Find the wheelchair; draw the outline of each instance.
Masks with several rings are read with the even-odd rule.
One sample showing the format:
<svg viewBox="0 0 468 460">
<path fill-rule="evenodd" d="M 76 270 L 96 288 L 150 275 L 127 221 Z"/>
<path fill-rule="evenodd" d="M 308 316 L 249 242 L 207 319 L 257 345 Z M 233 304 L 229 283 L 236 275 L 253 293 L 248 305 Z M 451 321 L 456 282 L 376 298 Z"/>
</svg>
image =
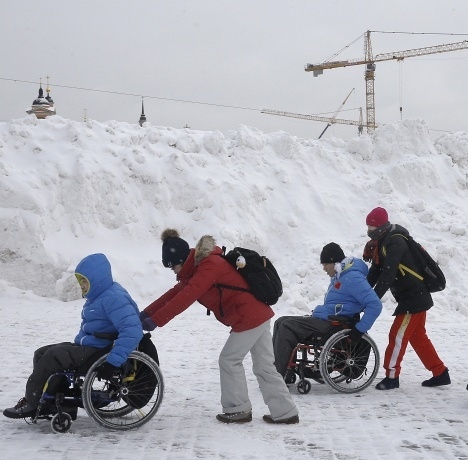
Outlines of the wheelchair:
<svg viewBox="0 0 468 460">
<path fill-rule="evenodd" d="M 295 384 L 298 375 L 297 391 L 301 394 L 306 394 L 310 392 L 312 386 L 309 378 L 321 384 L 327 384 L 337 391 L 343 393 L 355 393 L 363 390 L 371 384 L 378 373 L 380 362 L 380 356 L 376 343 L 368 334 L 364 334 L 360 340 L 355 342 L 350 342 L 347 337 L 350 330 L 360 319 L 338 315 L 330 315 L 329 320 L 329 326 L 321 333 L 313 333 L 304 343 L 300 343 L 296 346 L 291 355 L 285 380 L 289 383 Z"/>
<path fill-rule="evenodd" d="M 55 373 L 48 378 L 43 391 L 36 414 L 32 419 L 32 423 L 36 423 L 42 419 L 50 420 L 52 431 L 63 434 L 69 430 L 76 415 L 78 408 L 84 408 L 90 418 L 94 420 L 98 425 L 111 430 L 128 430 L 137 428 L 148 422 L 157 412 L 162 401 L 164 390 L 164 383 L 163 376 L 157 363 L 150 357 L 140 351 L 133 351 L 129 356 L 118 379 L 106 380 L 97 376 L 98 367 L 106 360 L 107 350 L 90 366 L 86 373 L 82 369 Z"/>
</svg>

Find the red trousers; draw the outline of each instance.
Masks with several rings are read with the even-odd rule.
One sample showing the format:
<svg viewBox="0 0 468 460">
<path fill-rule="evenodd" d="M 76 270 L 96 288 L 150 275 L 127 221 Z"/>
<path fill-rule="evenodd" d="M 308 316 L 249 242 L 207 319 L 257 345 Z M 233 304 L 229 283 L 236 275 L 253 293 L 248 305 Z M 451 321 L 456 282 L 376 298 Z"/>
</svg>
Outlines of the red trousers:
<svg viewBox="0 0 468 460">
<path fill-rule="evenodd" d="M 385 351 L 384 366 L 386 370 L 386 376 L 390 378 L 398 378 L 401 370 L 401 364 L 409 342 L 423 364 L 435 377 L 439 375 L 447 368 L 439 357 L 430 339 L 428 338 L 425 327 L 426 319 L 426 311 L 413 314 L 400 314 L 396 316 L 389 332 L 389 343 Z"/>
</svg>

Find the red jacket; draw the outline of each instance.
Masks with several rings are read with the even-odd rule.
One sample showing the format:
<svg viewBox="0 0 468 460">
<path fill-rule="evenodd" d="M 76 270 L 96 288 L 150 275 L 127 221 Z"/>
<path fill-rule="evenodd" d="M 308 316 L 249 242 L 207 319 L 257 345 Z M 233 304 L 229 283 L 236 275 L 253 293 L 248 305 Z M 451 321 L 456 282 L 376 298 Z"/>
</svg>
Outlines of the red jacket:
<svg viewBox="0 0 468 460">
<path fill-rule="evenodd" d="M 162 327 L 176 316 L 184 311 L 196 301 L 203 305 L 209 310 L 213 312 L 218 321 L 232 328 L 233 332 L 242 332 L 259 326 L 273 317 L 274 313 L 270 306 L 256 299 L 251 293 L 213 287 L 215 283 L 248 288 L 248 284 L 235 268 L 228 263 L 221 255 L 222 251 L 211 236 L 206 235 L 201 238 L 195 249 L 191 249 L 188 257 L 177 277 L 178 283 L 159 298 L 152 303 L 144 310 L 151 318 L 158 327 Z"/>
</svg>

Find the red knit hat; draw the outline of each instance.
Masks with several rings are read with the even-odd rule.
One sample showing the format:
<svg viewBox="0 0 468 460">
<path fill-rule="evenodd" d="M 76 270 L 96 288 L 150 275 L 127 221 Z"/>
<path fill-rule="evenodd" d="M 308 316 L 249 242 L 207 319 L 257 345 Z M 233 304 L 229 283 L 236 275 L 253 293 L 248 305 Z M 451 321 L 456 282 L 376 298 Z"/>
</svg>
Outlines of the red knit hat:
<svg viewBox="0 0 468 460">
<path fill-rule="evenodd" d="M 366 225 L 375 227 L 379 227 L 385 224 L 389 221 L 387 212 L 384 208 L 380 207 L 376 207 L 367 215 L 366 220 Z"/>
</svg>

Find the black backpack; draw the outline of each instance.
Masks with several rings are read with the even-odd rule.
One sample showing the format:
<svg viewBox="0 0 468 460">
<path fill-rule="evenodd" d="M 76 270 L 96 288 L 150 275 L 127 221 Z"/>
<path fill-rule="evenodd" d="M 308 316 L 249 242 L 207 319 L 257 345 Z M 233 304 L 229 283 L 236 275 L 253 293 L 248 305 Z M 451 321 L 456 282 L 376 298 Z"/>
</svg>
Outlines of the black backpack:
<svg viewBox="0 0 468 460">
<path fill-rule="evenodd" d="M 222 257 L 230 263 L 242 275 L 249 285 L 249 289 L 217 283 L 213 286 L 223 289 L 223 288 L 252 293 L 256 299 L 270 305 L 275 305 L 283 292 L 281 280 L 275 268 L 269 259 L 265 256 L 261 256 L 253 250 L 237 247 L 226 253 L 226 248 L 223 246 L 223 253 Z"/>
<path fill-rule="evenodd" d="M 151 358 L 159 365 L 159 359 L 156 347 L 155 346 L 151 339 L 151 334 L 148 332 L 143 335 L 143 336 L 137 348 L 137 350 L 146 354 L 147 355 Z"/>
<path fill-rule="evenodd" d="M 154 373 L 146 364 L 139 362 L 136 368 L 131 370 L 136 371 L 136 378 L 128 382 L 127 386 L 129 390 L 129 394 L 122 396 L 125 402 L 135 408 L 140 409 L 149 403 L 159 383 L 157 378 Z M 154 360 L 159 366 L 159 360 L 157 350 L 151 339 L 151 333 L 145 333 L 138 346 L 137 350 L 144 353 Z"/>
<path fill-rule="evenodd" d="M 421 273 L 415 275 L 420 275 L 425 283 L 428 290 L 432 293 L 444 290 L 446 286 L 446 280 L 442 271 L 437 263 L 423 247 L 410 236 L 407 237 L 398 233 L 406 240 L 410 250 Z"/>
</svg>

